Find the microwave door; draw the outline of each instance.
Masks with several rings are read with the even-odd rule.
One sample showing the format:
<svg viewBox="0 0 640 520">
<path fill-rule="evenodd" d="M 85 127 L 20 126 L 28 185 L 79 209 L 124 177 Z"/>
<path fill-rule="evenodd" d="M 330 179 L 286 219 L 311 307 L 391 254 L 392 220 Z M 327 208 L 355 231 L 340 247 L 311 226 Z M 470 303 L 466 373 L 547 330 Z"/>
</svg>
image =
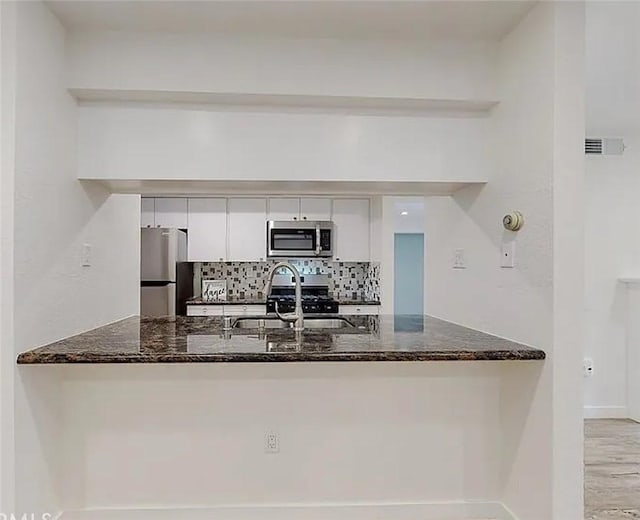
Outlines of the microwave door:
<svg viewBox="0 0 640 520">
<path fill-rule="evenodd" d="M 315 256 L 317 247 L 317 236 L 316 229 L 280 229 L 276 228 L 271 230 L 269 241 L 270 250 L 269 251 L 269 256 Z"/>
</svg>

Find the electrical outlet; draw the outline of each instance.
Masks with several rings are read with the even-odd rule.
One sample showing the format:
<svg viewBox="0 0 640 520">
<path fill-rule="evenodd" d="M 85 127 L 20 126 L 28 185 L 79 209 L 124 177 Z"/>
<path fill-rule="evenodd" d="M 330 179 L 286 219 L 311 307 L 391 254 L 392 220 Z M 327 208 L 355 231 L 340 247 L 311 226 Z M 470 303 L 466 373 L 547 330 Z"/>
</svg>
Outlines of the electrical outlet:
<svg viewBox="0 0 640 520">
<path fill-rule="evenodd" d="M 265 434 L 265 453 L 279 453 L 279 437 L 277 433 L 278 432 L 270 431 Z"/>
<path fill-rule="evenodd" d="M 592 376 L 594 372 L 594 364 L 593 359 L 589 358 L 585 358 L 583 362 L 584 375 L 585 377 Z"/>
<path fill-rule="evenodd" d="M 456 269 L 465 269 L 466 267 L 465 254 L 465 250 L 463 249 L 456 249 L 454 252 L 453 268 Z"/>
</svg>

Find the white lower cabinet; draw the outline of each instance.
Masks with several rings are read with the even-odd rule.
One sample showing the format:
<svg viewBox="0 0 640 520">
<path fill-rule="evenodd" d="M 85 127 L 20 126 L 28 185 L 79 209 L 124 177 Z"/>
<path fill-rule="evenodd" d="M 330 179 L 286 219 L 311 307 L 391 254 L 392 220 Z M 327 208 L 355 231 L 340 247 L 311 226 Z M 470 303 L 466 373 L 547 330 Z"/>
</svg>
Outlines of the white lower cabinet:
<svg viewBox="0 0 640 520">
<path fill-rule="evenodd" d="M 187 305 L 187 316 L 224 316 L 224 310 L 223 305 Z"/>
<path fill-rule="evenodd" d="M 248 304 L 246 305 L 224 305 L 224 316 L 261 316 L 266 315 L 266 304 Z"/>
<path fill-rule="evenodd" d="M 267 314 L 266 308 L 266 304 L 236 304 L 230 305 L 218 304 L 214 305 L 198 304 L 196 305 L 187 305 L 187 316 L 263 316 Z M 379 305 L 339 305 L 339 315 L 379 315 Z"/>
<path fill-rule="evenodd" d="M 379 305 L 339 305 L 339 315 L 379 315 Z"/>
<path fill-rule="evenodd" d="M 248 304 L 244 305 L 240 304 L 229 305 L 219 304 L 212 305 L 200 304 L 195 305 L 187 305 L 187 316 L 261 316 L 266 315 L 266 304 Z"/>
</svg>

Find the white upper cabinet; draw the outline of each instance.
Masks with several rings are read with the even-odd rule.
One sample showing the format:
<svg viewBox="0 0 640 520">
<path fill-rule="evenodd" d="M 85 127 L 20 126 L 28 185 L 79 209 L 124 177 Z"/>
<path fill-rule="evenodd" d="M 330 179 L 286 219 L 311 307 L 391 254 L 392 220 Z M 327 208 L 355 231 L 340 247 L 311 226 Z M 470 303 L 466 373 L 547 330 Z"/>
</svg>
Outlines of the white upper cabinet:
<svg viewBox="0 0 640 520">
<path fill-rule="evenodd" d="M 268 202 L 269 204 L 269 220 L 298 220 L 300 215 L 300 199 L 296 198 L 270 198 Z"/>
<path fill-rule="evenodd" d="M 334 260 L 344 262 L 370 262 L 370 201 L 366 199 L 333 199 L 333 218 L 335 234 L 334 241 Z"/>
<path fill-rule="evenodd" d="M 332 200 L 329 198 L 269 198 L 269 220 L 293 220 L 326 221 L 331 219 Z"/>
<path fill-rule="evenodd" d="M 187 198 L 155 198 L 155 227 L 178 228 L 186 229 L 188 227 L 187 218 Z"/>
<path fill-rule="evenodd" d="M 332 200 L 329 198 L 300 198 L 300 217 L 302 220 L 321 221 L 326 221 L 331 220 L 332 204 Z"/>
<path fill-rule="evenodd" d="M 195 197 L 191 198 L 142 198 L 141 227 L 164 227 L 188 229 L 188 260 L 194 262 L 251 261 L 266 261 L 266 220 L 334 221 L 334 260 L 344 262 L 370 262 L 370 200 L 365 198 L 333 199 L 326 197 L 287 197 L 259 198 L 240 197 L 236 198 Z"/>
<path fill-rule="evenodd" d="M 188 202 L 188 261 L 195 262 L 221 262 L 227 260 L 227 200 L 223 198 L 190 198 Z"/>
<path fill-rule="evenodd" d="M 155 198 L 141 198 L 141 227 L 155 227 Z"/>
<path fill-rule="evenodd" d="M 228 237 L 229 251 L 229 261 L 266 261 L 266 233 L 267 201 L 263 198 L 230 198 L 228 202 L 229 233 Z"/>
</svg>

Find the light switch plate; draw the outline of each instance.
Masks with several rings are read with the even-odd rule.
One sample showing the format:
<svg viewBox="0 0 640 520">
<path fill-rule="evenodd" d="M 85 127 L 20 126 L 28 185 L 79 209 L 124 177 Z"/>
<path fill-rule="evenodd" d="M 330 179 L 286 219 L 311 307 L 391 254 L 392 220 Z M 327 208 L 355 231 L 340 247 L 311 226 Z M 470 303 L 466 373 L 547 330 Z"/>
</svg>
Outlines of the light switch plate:
<svg viewBox="0 0 640 520">
<path fill-rule="evenodd" d="M 90 267 L 91 265 L 91 244 L 85 243 L 82 246 L 81 259 L 81 263 L 82 267 Z"/>
<path fill-rule="evenodd" d="M 501 268 L 515 268 L 515 251 L 516 253 L 515 241 L 509 241 L 507 242 L 503 242 L 502 246 L 501 255 Z"/>
<path fill-rule="evenodd" d="M 454 252 L 453 268 L 456 269 L 466 269 L 465 250 L 463 249 L 456 249 Z"/>
</svg>

